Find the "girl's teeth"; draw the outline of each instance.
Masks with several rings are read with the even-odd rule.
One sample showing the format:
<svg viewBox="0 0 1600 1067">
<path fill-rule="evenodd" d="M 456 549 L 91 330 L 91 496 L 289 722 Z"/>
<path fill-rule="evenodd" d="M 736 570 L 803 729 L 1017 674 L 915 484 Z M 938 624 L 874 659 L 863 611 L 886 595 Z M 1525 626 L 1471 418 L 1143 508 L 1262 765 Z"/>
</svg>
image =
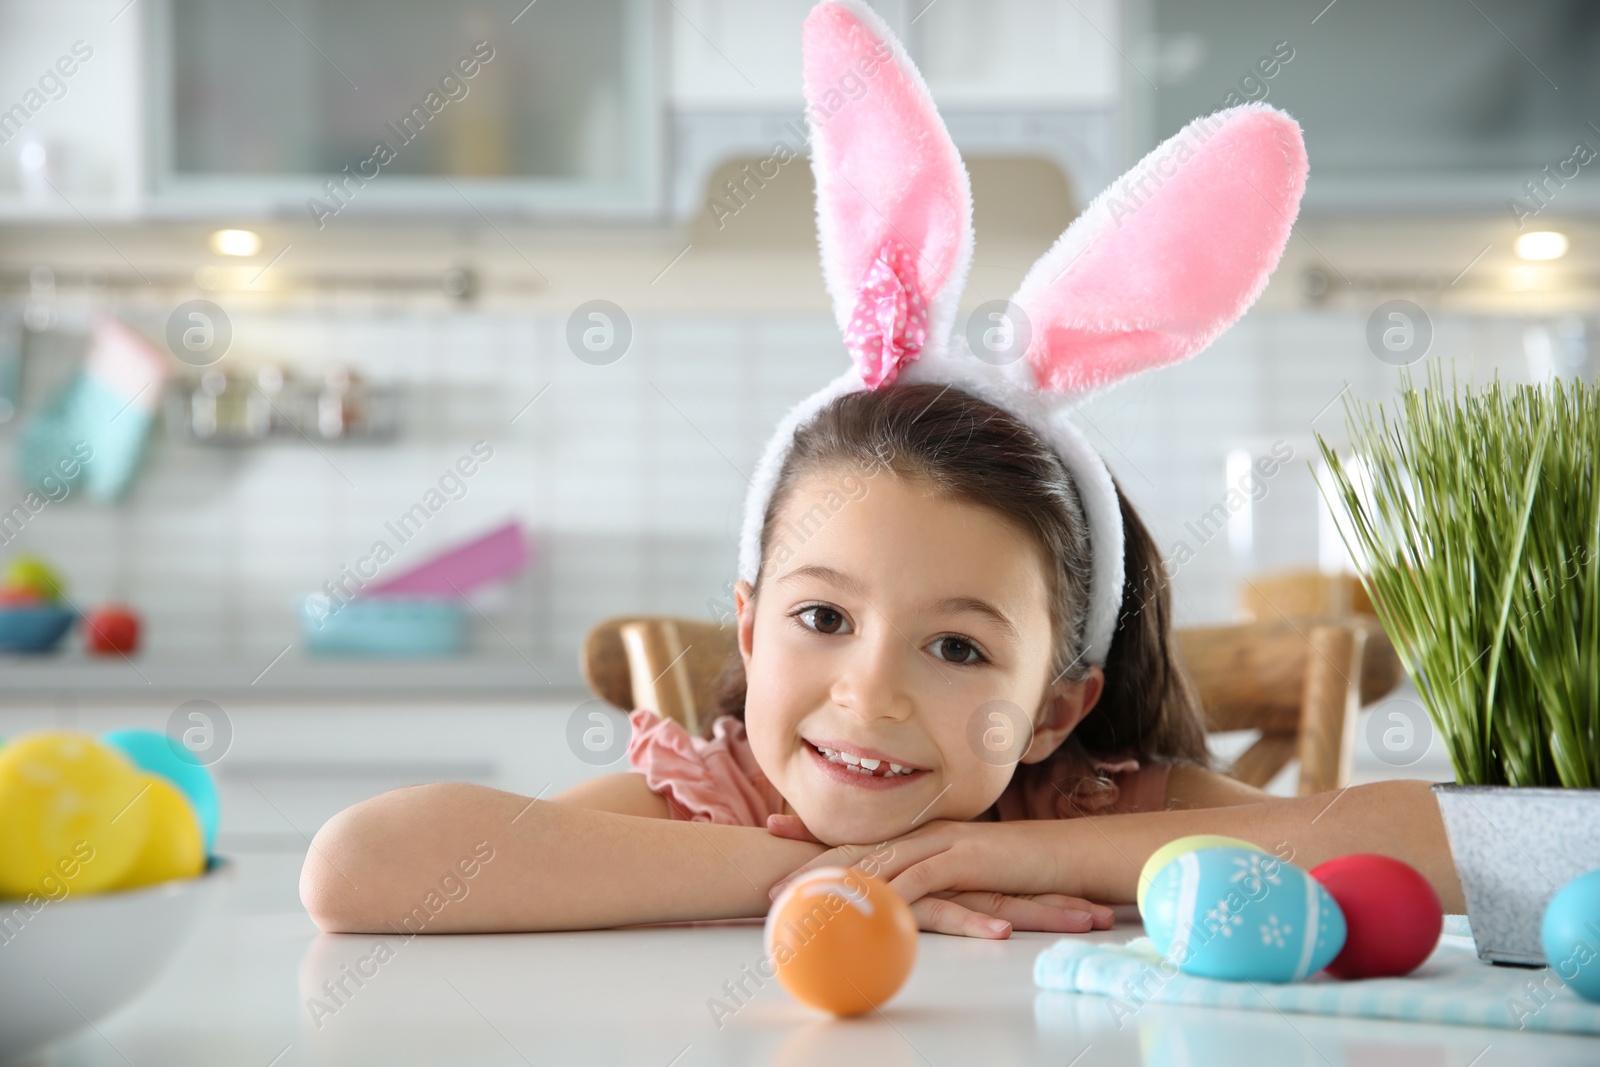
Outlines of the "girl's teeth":
<svg viewBox="0 0 1600 1067">
<path fill-rule="evenodd" d="M 911 769 L 890 761 L 859 757 L 852 754 L 829 749 L 818 746 L 818 750 L 828 761 L 843 765 L 858 773 L 882 777 L 890 774 L 903 775 L 914 773 Z M 888 770 L 883 774 L 876 773 L 887 762 Z"/>
</svg>

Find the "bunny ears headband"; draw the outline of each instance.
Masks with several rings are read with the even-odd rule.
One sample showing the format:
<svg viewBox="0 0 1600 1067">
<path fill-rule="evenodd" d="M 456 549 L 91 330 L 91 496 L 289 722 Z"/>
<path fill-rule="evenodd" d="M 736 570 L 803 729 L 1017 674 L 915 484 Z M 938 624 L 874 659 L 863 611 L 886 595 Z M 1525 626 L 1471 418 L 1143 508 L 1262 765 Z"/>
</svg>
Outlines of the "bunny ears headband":
<svg viewBox="0 0 1600 1067">
<path fill-rule="evenodd" d="M 1283 253 L 1304 189 L 1308 165 L 1299 126 L 1289 115 L 1261 103 L 1238 106 L 1192 121 L 1099 195 L 1026 274 L 1007 311 L 1016 350 L 1002 359 L 980 358 L 952 330 L 974 248 L 970 187 L 967 173 L 922 78 L 880 17 L 858 0 L 825 0 L 810 11 L 803 29 L 803 72 L 816 187 L 819 240 L 825 282 L 853 364 L 846 372 L 798 404 L 781 420 L 760 458 L 745 505 L 740 543 L 739 576 L 754 585 L 759 572 L 761 526 L 772 490 L 796 430 L 830 402 L 848 392 L 877 389 L 893 382 L 948 384 L 1015 414 L 1053 447 L 1074 478 L 1085 511 L 1091 549 L 1089 606 L 1083 660 L 1104 666 L 1120 610 L 1125 579 L 1121 511 L 1109 469 L 1067 415 L 1074 403 L 1139 372 L 1185 360 L 1203 350 L 1255 302 Z M 865 92 L 846 97 L 844 87 L 865 84 Z"/>
</svg>

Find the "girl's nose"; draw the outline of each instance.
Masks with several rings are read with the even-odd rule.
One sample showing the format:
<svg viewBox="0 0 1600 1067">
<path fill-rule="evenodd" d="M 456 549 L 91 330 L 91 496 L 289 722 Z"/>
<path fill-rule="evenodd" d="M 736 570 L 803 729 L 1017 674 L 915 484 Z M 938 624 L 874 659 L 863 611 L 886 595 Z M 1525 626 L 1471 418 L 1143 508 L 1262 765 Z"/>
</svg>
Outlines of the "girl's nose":
<svg viewBox="0 0 1600 1067">
<path fill-rule="evenodd" d="M 912 715 L 914 704 L 910 684 L 915 652 L 907 639 L 881 618 L 875 618 L 867 627 L 868 632 L 857 636 L 831 694 L 834 703 L 865 720 L 884 718 L 900 722 Z"/>
</svg>

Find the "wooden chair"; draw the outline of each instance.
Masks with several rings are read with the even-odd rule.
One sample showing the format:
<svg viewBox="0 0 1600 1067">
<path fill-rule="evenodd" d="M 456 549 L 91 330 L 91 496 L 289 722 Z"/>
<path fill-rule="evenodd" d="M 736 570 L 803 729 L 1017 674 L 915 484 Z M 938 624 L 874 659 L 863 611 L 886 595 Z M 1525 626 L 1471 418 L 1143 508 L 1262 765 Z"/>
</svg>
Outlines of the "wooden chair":
<svg viewBox="0 0 1600 1067">
<path fill-rule="evenodd" d="M 1355 614 L 1376 617 L 1376 611 L 1359 578 L 1351 574 L 1328 574 L 1308 569 L 1292 569 L 1261 574 L 1245 580 L 1240 587 L 1240 605 L 1247 617 L 1257 619 Z"/>
<path fill-rule="evenodd" d="M 1200 696 L 1212 731 L 1259 730 L 1259 739 L 1236 759 L 1229 773 L 1247 784 L 1264 788 L 1293 758 L 1299 761 L 1298 795 L 1310 795 L 1350 783 L 1356 711 L 1395 690 L 1401 678 L 1401 663 L 1376 617 L 1350 616 L 1281 617 L 1238 624 L 1176 630 L 1181 659 Z"/>
<path fill-rule="evenodd" d="M 737 651 L 736 627 L 682 618 L 662 616 L 627 616 L 610 618 L 591 628 L 581 651 L 581 671 L 594 694 L 626 712 L 642 706 L 681 723 L 689 733 L 707 738 L 715 713 L 712 705 L 714 684 L 719 673 Z"/>
<path fill-rule="evenodd" d="M 1348 785 L 1356 711 L 1392 691 L 1400 681 L 1401 665 L 1386 635 L 1374 617 L 1348 615 L 1269 619 L 1240 624 L 1176 630 L 1180 657 L 1200 697 L 1213 731 L 1258 730 L 1261 737 L 1235 761 L 1229 773 L 1248 784 L 1263 788 L 1293 759 L 1298 759 L 1300 796 Z M 706 737 L 715 712 L 712 700 L 716 678 L 737 648 L 735 627 L 659 615 L 609 618 L 592 628 L 584 643 L 581 666 L 587 683 L 599 697 L 625 711 L 644 706 L 683 724 L 690 733 Z"/>
</svg>

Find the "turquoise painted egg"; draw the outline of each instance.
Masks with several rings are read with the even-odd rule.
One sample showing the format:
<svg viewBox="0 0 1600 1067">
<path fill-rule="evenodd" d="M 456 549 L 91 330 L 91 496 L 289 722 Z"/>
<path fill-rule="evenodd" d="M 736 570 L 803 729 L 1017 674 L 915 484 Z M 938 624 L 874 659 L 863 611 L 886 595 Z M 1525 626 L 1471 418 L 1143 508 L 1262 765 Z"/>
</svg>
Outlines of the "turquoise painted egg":
<svg viewBox="0 0 1600 1067">
<path fill-rule="evenodd" d="M 214 844 L 219 818 L 218 794 L 209 769 L 201 763 L 180 743 L 159 732 L 141 729 L 124 729 L 105 733 L 101 740 L 119 749 L 134 763 L 146 772 L 164 777 L 177 787 L 190 801 L 201 827 L 205 851 L 208 856 Z"/>
<path fill-rule="evenodd" d="M 1587 1000 L 1600 1002 L 1600 870 L 1595 870 L 1571 880 L 1556 893 L 1548 905 L 1541 924 L 1541 941 L 1549 967 L 1572 989 Z"/>
<path fill-rule="evenodd" d="M 1346 921 L 1336 901 L 1315 879 L 1286 861 L 1268 853 L 1235 847 L 1208 847 L 1183 854 L 1157 871 L 1148 888 L 1142 915 L 1150 941 L 1181 970 L 1192 975 L 1240 981 L 1288 982 L 1303 979 L 1327 966 L 1341 950 L 1346 938 Z"/>
</svg>

